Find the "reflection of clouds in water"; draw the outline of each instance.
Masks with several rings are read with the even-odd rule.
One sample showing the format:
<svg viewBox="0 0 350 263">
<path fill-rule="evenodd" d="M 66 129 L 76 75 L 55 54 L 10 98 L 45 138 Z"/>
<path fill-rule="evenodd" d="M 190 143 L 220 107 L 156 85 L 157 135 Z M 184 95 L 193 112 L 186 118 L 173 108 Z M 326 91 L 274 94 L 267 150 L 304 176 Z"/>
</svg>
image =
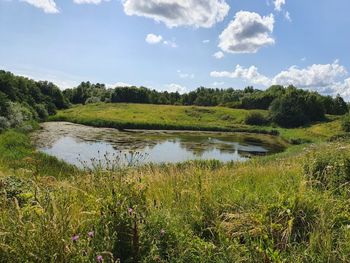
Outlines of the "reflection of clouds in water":
<svg viewBox="0 0 350 263">
<path fill-rule="evenodd" d="M 52 123 L 43 123 L 43 129 L 37 132 L 33 137 L 36 144 L 39 149 L 49 154 L 74 164 L 78 164 L 77 158 L 87 162 L 94 158 L 98 158 L 97 153 L 102 154 L 106 153 L 113 154 L 119 153 L 119 151 L 126 153 L 131 150 L 140 152 L 149 156 L 142 162 L 152 162 L 156 163 L 167 162 L 181 162 L 194 159 L 217 159 L 225 162 L 235 160 L 241 161 L 251 154 L 264 154 L 268 152 L 268 148 L 259 145 L 249 144 L 242 139 L 242 135 L 238 136 L 228 136 L 228 134 L 200 132 L 141 131 L 130 131 L 122 132 L 114 129 L 98 128 L 90 127 L 68 123 Z"/>
</svg>

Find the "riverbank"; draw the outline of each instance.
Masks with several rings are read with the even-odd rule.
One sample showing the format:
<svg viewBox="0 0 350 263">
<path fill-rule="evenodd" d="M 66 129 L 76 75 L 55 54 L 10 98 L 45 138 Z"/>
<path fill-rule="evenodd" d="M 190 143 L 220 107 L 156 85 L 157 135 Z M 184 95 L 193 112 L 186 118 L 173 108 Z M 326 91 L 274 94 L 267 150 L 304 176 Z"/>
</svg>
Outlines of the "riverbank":
<svg viewBox="0 0 350 263">
<path fill-rule="evenodd" d="M 267 157 L 257 158 L 247 162 L 224 165 L 214 161 L 185 163 L 172 165 L 133 167 L 103 171 L 98 169 L 83 173 L 72 170 L 53 158 L 48 162 L 45 155 L 34 153 L 27 135 L 11 131 L 0 135 L 0 170 L 0 262 L 94 262 L 99 255 L 108 263 L 120 259 L 124 262 L 226 262 L 344 262 L 350 257 L 350 237 L 348 229 L 350 222 L 350 208 L 348 202 L 349 187 L 345 182 L 349 179 L 350 145 L 347 140 L 289 147 L 286 152 Z"/>
<path fill-rule="evenodd" d="M 332 116 L 328 116 L 326 121 L 299 128 L 287 129 L 274 126 L 258 126 L 246 125 L 244 122 L 246 117 L 253 112 L 258 112 L 266 117 L 269 112 L 258 110 L 249 110 L 233 109 L 221 107 L 206 107 L 184 106 L 161 105 L 139 104 L 124 104 L 126 103 L 112 104 L 101 103 L 97 104 L 81 105 L 66 110 L 60 111 L 54 116 L 50 117 L 50 121 L 65 121 L 90 126 L 123 129 L 170 130 L 214 131 L 258 133 L 263 134 L 278 135 L 283 139 L 292 144 L 324 141 L 342 132 L 341 127 L 340 117 Z"/>
</svg>

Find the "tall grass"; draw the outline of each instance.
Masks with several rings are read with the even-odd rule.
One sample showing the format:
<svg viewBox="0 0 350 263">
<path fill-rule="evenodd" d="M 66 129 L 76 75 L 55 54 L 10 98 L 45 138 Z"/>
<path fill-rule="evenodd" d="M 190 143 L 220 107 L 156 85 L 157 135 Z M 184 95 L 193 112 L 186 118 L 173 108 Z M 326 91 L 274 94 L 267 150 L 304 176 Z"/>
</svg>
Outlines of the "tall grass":
<svg viewBox="0 0 350 263">
<path fill-rule="evenodd" d="M 12 132 L 0 136 L 1 145 L 1 166 L 9 167 L 0 177 L 0 262 L 100 262 L 200 262 L 347 262 L 350 255 L 350 214 L 348 177 L 347 161 L 350 157 L 350 143 L 342 141 L 312 145 L 305 148 L 298 146 L 285 153 L 241 163 L 222 164 L 212 161 L 158 166 L 152 165 L 106 170 L 99 169 L 85 172 L 71 170 L 64 176 L 52 174 L 63 169 L 60 162 L 55 161 L 51 171 L 37 173 L 33 166 L 17 166 L 11 161 L 11 157 L 25 158 L 32 153 L 31 145 L 27 145 L 25 136 L 13 143 Z M 328 156 L 333 158 L 326 162 Z"/>
</svg>

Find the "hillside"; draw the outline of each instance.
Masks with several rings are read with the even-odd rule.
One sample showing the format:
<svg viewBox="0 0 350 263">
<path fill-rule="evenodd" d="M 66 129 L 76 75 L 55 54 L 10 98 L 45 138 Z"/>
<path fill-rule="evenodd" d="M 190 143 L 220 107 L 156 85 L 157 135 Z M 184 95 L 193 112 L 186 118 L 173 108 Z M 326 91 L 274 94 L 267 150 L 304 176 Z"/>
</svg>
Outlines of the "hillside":
<svg viewBox="0 0 350 263">
<path fill-rule="evenodd" d="M 236 131 L 266 133 L 274 133 L 278 132 L 282 137 L 288 141 L 294 141 L 307 142 L 324 140 L 340 133 L 341 133 L 340 120 L 340 116 L 328 116 L 328 120 L 303 127 L 288 129 L 275 126 L 254 126 L 245 124 L 245 118 L 253 112 L 258 112 L 267 117 L 268 112 L 263 110 L 252 110 L 232 109 L 224 107 L 208 107 L 186 106 L 161 105 L 143 104 L 109 103 L 99 103 L 93 104 L 75 106 L 69 109 L 60 111 L 49 119 L 57 121 L 66 121 L 98 127 L 107 127 L 125 129 L 151 129 L 194 130 L 225 131 Z"/>
</svg>

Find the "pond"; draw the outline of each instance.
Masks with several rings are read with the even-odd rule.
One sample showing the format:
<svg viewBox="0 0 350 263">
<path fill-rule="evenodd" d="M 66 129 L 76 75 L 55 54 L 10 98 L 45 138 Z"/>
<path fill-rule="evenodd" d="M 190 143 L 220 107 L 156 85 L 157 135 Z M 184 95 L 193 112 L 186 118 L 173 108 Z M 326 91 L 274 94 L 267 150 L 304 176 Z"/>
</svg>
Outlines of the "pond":
<svg viewBox="0 0 350 263">
<path fill-rule="evenodd" d="M 256 155 L 264 155 L 278 152 L 284 149 L 277 141 L 276 137 L 265 135 L 234 133 L 175 131 L 155 131 L 137 130 L 120 131 L 115 129 L 105 128 L 97 128 L 64 122 L 48 122 L 41 125 L 42 128 L 33 134 L 32 138 L 38 150 L 79 167 L 90 167 L 98 162 L 105 163 L 117 159 L 124 162 L 133 162 L 141 164 L 148 163 L 176 163 L 191 160 L 211 160 L 213 159 L 225 162 L 234 161 L 244 161 Z"/>
</svg>

